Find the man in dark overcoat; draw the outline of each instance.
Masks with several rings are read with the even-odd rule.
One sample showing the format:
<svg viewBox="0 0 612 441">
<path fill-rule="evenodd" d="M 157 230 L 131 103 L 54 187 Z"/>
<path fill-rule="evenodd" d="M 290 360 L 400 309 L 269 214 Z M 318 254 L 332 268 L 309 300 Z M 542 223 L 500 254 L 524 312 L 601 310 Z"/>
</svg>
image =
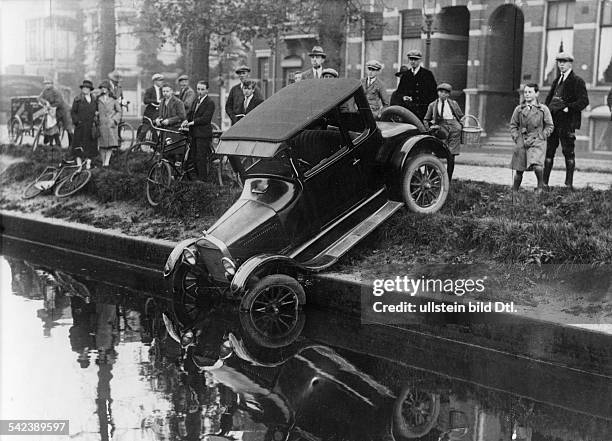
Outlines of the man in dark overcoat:
<svg viewBox="0 0 612 441">
<path fill-rule="evenodd" d="M 248 80 L 251 69 L 247 66 L 243 65 L 238 68 L 235 72 L 239 77 L 241 83 L 231 87 L 225 106 L 225 110 L 231 121 L 232 125 L 236 123 L 238 119 L 237 115 L 245 113 L 242 110 L 242 106 L 245 97 L 244 92 L 244 82 Z M 263 97 L 259 89 L 256 86 L 254 93 L 257 98 L 263 100 Z"/>
<path fill-rule="evenodd" d="M 208 82 L 204 81 L 199 81 L 196 86 L 197 96 L 187 114 L 187 122 L 184 126 L 189 127 L 192 140 L 192 149 L 195 167 L 200 180 L 206 180 L 208 174 L 209 156 L 212 150 L 211 145 L 213 130 L 211 123 L 215 109 L 215 103 L 208 95 Z"/>
<path fill-rule="evenodd" d="M 555 153 L 560 142 L 565 157 L 566 173 L 565 185 L 573 190 L 573 179 L 575 168 L 575 131 L 581 127 L 581 112 L 589 103 L 586 87 L 584 80 L 574 73 L 572 69 L 573 56 L 566 52 L 559 52 L 556 57 L 560 75 L 553 82 L 546 98 L 545 103 L 551 112 L 555 129 L 547 140 L 547 145 L 543 176 L 546 187 L 552 170 Z"/>
<path fill-rule="evenodd" d="M 421 61 L 422 55 L 421 51 L 416 49 L 408 52 L 409 65 L 409 69 L 401 75 L 399 84 L 395 94 L 395 99 L 400 99 L 404 106 L 414 113 L 422 121 L 427 111 L 427 106 L 437 98 L 437 84 L 433 74 L 431 71 L 421 66 Z"/>
</svg>

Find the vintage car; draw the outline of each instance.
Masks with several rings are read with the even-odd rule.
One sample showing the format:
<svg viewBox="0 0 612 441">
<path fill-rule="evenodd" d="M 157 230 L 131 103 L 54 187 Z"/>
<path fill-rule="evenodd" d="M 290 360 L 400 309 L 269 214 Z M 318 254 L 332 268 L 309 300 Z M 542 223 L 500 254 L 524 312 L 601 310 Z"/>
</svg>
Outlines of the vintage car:
<svg viewBox="0 0 612 441">
<path fill-rule="evenodd" d="M 176 246 L 165 263 L 164 276 L 171 280 L 177 320 L 188 321 L 197 316 L 198 305 L 207 296 L 223 292 L 241 300 L 243 310 L 282 320 L 283 314 L 305 303 L 305 293 L 300 280 L 305 274 L 325 270 L 383 222 L 404 206 L 417 213 L 433 213 L 441 208 L 448 194 L 449 182 L 443 160 L 449 156 L 448 148 L 442 141 L 428 134 L 415 116 L 404 108 L 392 107 L 383 112 L 380 122 L 375 121 L 359 81 L 351 79 L 304 80 L 286 87 L 265 101 L 222 135 L 215 153 L 227 156 L 244 181 L 244 188 L 238 200 L 200 237 L 185 240 Z"/>
</svg>

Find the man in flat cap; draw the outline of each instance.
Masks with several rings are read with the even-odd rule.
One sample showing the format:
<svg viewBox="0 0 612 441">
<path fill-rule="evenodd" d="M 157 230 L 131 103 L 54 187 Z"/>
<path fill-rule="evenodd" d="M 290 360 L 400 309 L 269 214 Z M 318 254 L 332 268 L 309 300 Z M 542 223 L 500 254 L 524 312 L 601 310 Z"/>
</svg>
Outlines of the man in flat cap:
<svg viewBox="0 0 612 441">
<path fill-rule="evenodd" d="M 399 84 L 395 94 L 397 99 L 401 100 L 402 105 L 410 110 L 421 120 L 424 118 L 428 105 L 436 99 L 436 82 L 433 73 L 429 70 L 421 66 L 421 62 L 422 54 L 420 50 L 415 49 L 409 51 L 407 54 L 409 61 L 409 69 L 401 75 Z"/>
<path fill-rule="evenodd" d="M 375 118 L 378 118 L 383 108 L 389 105 L 389 102 L 385 87 L 384 85 L 377 76 L 383 66 L 378 60 L 371 60 L 366 63 L 367 76 L 361 80 L 362 86 L 364 90 L 371 110 Z"/>
<path fill-rule="evenodd" d="M 423 121 L 426 129 L 434 131 L 434 135 L 444 139 L 450 151 L 451 155 L 447 161 L 447 172 L 450 181 L 453 174 L 455 162 L 455 156 L 459 155 L 460 151 L 460 142 L 462 126 L 461 119 L 464 115 L 460 108 L 459 104 L 454 100 L 450 99 L 450 95 L 452 91 L 452 86 L 448 83 L 441 83 L 437 88 L 438 98 L 429 104 Z"/>
<path fill-rule="evenodd" d="M 339 78 L 339 74 L 335 69 L 331 68 L 326 68 L 322 70 L 322 78 L 325 79 Z"/>
<path fill-rule="evenodd" d="M 298 76 L 296 76 L 296 80 L 301 79 L 317 79 L 322 78 L 323 65 L 325 61 L 327 55 L 323 50 L 321 46 L 314 46 L 308 55 L 309 55 L 311 63 L 311 68 L 303 72 Z"/>
<path fill-rule="evenodd" d="M 188 75 L 184 74 L 178 77 L 177 82 L 180 88 L 179 92 L 178 97 L 184 104 L 186 110 L 191 109 L 193 103 L 196 98 L 196 92 L 190 87 L 189 83 L 189 79 Z"/>
<path fill-rule="evenodd" d="M 573 179 L 575 168 L 575 131 L 581 127 L 581 112 L 589 103 L 586 87 L 584 80 L 574 73 L 572 69 L 573 56 L 566 52 L 559 52 L 556 57 L 557 64 L 560 74 L 553 82 L 545 101 L 546 106 L 551 110 L 554 126 L 554 130 L 547 140 L 547 145 L 543 176 L 545 186 L 548 186 L 549 179 L 552 169 L 555 154 L 560 141 L 566 165 L 566 174 L 565 185 L 573 191 Z"/>
<path fill-rule="evenodd" d="M 248 66 L 242 65 L 235 72 L 238 76 L 240 80 L 240 84 L 233 86 L 230 90 L 225 106 L 225 110 L 231 121 L 233 126 L 239 119 L 237 115 L 243 114 L 243 106 L 245 98 L 244 87 L 245 89 L 245 82 L 249 79 L 249 75 L 251 70 Z M 259 89 L 256 85 L 254 88 L 254 96 L 259 102 L 259 100 L 263 101 L 263 97 Z"/>
</svg>

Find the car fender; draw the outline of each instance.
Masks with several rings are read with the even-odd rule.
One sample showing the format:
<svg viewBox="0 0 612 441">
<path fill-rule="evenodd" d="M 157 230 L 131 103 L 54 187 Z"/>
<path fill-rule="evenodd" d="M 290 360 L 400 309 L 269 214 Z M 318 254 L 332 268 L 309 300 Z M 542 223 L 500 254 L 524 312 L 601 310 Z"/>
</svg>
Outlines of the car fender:
<svg viewBox="0 0 612 441">
<path fill-rule="evenodd" d="M 430 152 L 439 158 L 446 159 L 451 155 L 447 145 L 437 138 L 427 134 L 412 136 L 394 150 L 387 165 L 388 173 L 387 187 L 393 200 L 402 200 L 400 188 L 403 170 L 407 161 L 410 156 L 423 152 Z"/>
<path fill-rule="evenodd" d="M 277 273 L 294 276 L 297 271 L 302 267 L 293 259 L 284 255 L 264 254 L 251 257 L 242 264 L 237 270 L 231 282 L 231 288 L 232 292 L 246 291 L 249 282 L 253 275 L 260 273 L 267 267 L 274 265 L 279 267 L 267 274 Z"/>
<path fill-rule="evenodd" d="M 188 238 L 178 243 L 173 249 L 166 261 L 163 272 L 164 278 L 166 278 L 172 274 L 174 270 L 182 255 L 183 250 L 188 247 L 196 243 L 200 238 Z"/>
</svg>

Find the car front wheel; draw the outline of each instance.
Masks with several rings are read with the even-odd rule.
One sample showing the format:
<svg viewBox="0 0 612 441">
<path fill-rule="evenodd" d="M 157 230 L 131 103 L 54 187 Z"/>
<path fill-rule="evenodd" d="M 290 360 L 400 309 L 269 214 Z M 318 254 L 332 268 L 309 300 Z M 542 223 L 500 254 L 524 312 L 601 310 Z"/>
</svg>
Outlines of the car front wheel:
<svg viewBox="0 0 612 441">
<path fill-rule="evenodd" d="M 439 395 L 424 391 L 410 385 L 403 388 L 396 400 L 393 409 L 393 434 L 396 439 L 401 440 L 405 440 L 423 437 L 430 432 L 437 422 L 440 412 L 440 399 Z"/>
<path fill-rule="evenodd" d="M 181 325 L 186 326 L 193 324 L 206 306 L 206 302 L 211 300 L 205 297 L 210 295 L 209 290 L 205 288 L 207 281 L 207 274 L 206 270 L 200 267 L 181 262 L 172 275 L 172 303 L 175 317 Z"/>
<path fill-rule="evenodd" d="M 422 153 L 408 159 L 404 169 L 402 180 L 402 193 L 403 199 L 407 206 L 410 210 L 417 213 L 428 214 L 436 212 L 441 209 L 445 202 L 449 191 L 449 179 L 444 165 L 440 159 L 432 154 L 426 153 Z"/>
</svg>

